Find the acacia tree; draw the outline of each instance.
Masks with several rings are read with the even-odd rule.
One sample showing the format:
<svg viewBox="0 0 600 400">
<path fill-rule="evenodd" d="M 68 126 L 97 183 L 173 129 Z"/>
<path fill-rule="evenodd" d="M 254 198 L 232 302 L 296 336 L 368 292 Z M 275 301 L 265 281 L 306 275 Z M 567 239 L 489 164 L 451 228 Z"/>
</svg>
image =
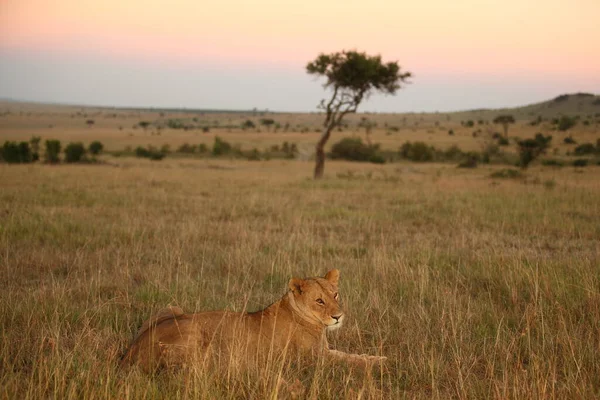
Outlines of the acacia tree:
<svg viewBox="0 0 600 400">
<path fill-rule="evenodd" d="M 371 144 L 370 136 L 372 129 L 377 126 L 377 124 L 366 117 L 362 117 L 360 123 L 359 121 L 358 127 L 364 128 L 365 130 L 365 134 L 366 140 L 368 145 L 371 146 L 372 142 Z"/>
<path fill-rule="evenodd" d="M 513 116 L 511 115 L 498 115 L 493 121 L 493 123 L 497 124 L 501 124 L 503 126 L 504 134 L 505 138 L 508 138 L 508 130 L 509 124 L 514 124 L 515 120 Z"/>
<path fill-rule="evenodd" d="M 322 100 L 318 108 L 324 110 L 326 114 L 322 134 L 316 146 L 316 163 L 313 178 L 318 179 L 323 176 L 325 160 L 324 148 L 334 128 L 339 126 L 344 116 L 349 113 L 354 113 L 363 99 L 367 98 L 375 91 L 381 92 L 385 94 L 395 94 L 400 87 L 400 83 L 404 82 L 411 76 L 411 72 L 401 72 L 400 67 L 397 62 L 382 63 L 380 55 L 370 56 L 364 53 L 352 50 L 326 54 L 321 53 L 315 60 L 308 63 L 306 69 L 308 74 L 326 77 L 324 87 L 333 90 L 330 101 Z"/>
</svg>

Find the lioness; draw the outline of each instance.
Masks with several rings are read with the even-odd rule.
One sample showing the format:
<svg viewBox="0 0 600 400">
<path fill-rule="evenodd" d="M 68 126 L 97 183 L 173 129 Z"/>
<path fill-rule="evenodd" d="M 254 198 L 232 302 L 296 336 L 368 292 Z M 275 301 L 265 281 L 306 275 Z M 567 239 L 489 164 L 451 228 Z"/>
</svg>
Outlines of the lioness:
<svg viewBox="0 0 600 400">
<path fill-rule="evenodd" d="M 370 366 L 387 358 L 375 356 L 350 354 L 329 349 L 325 331 L 340 327 L 344 318 L 340 305 L 338 291 L 339 270 L 333 269 L 324 276 L 303 279 L 293 278 L 289 281 L 289 291 L 278 301 L 260 311 L 249 313 L 239 313 L 227 311 L 212 311 L 186 315 L 179 307 L 170 307 L 162 310 L 143 324 L 121 362 L 122 366 L 137 364 L 147 371 L 162 367 L 187 363 L 193 358 L 197 360 L 206 360 L 209 353 L 227 361 L 233 355 L 249 363 L 268 356 L 288 354 L 316 356 L 321 355 L 363 366 Z"/>
</svg>

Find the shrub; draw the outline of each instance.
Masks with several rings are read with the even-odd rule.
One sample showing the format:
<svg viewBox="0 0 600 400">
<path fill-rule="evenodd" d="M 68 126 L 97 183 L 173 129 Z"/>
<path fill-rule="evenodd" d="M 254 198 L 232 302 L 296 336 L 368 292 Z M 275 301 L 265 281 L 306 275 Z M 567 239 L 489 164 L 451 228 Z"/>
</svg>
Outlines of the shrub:
<svg viewBox="0 0 600 400">
<path fill-rule="evenodd" d="M 202 154 L 208 152 L 208 148 L 206 144 L 202 143 L 198 145 L 198 152 Z"/>
<path fill-rule="evenodd" d="M 564 138 L 563 141 L 566 144 L 574 144 L 578 143 L 571 137 L 573 136 L 568 136 Z"/>
<path fill-rule="evenodd" d="M 506 138 L 502 136 L 499 136 L 497 140 L 498 145 L 501 146 L 508 146 L 509 144 L 509 140 Z"/>
<path fill-rule="evenodd" d="M 454 132 L 451 128 L 448 132 L 448 135 L 453 136 L 454 134 Z"/>
<path fill-rule="evenodd" d="M 370 145 L 364 144 L 360 138 L 344 138 L 333 145 L 330 155 L 331 159 L 341 159 L 353 161 L 368 162 L 381 163 L 385 163 L 385 159 L 379 154 L 379 145 Z"/>
<path fill-rule="evenodd" d="M 465 159 L 457 166 L 460 168 L 476 168 L 480 160 L 480 155 L 474 152 L 469 152 L 465 154 L 464 155 Z"/>
<path fill-rule="evenodd" d="M 241 126 L 242 129 L 253 129 L 257 126 L 255 124 L 252 120 L 247 120 L 243 122 Z"/>
<path fill-rule="evenodd" d="M 32 153 L 28 142 L 21 142 L 19 143 L 6 141 L 0 150 L 0 159 L 1 159 L 8 163 L 28 163 L 33 161 Z"/>
<path fill-rule="evenodd" d="M 76 143 L 69 143 L 64 150 L 65 154 L 65 161 L 68 163 L 74 163 L 82 161 L 83 158 L 86 152 L 84 145 L 80 142 Z"/>
<path fill-rule="evenodd" d="M 527 139 L 518 141 L 519 166 L 524 169 L 528 167 L 528 165 L 540 155 L 544 153 L 549 146 L 553 136 L 545 136 L 539 133 L 532 139 Z"/>
<path fill-rule="evenodd" d="M 583 155 L 594 154 L 597 150 L 595 146 L 591 143 L 585 143 L 578 146 L 574 149 L 574 154 L 579 155 Z"/>
<path fill-rule="evenodd" d="M 557 129 L 560 131 L 565 131 L 571 128 L 576 125 L 577 121 L 576 117 L 562 116 L 557 122 Z"/>
<path fill-rule="evenodd" d="M 260 151 L 256 148 L 253 148 L 246 156 L 246 158 L 251 161 L 257 161 L 261 160 L 261 155 Z"/>
<path fill-rule="evenodd" d="M 518 170 L 507 168 L 506 169 L 502 169 L 494 172 L 490 175 L 491 178 L 510 179 L 515 179 L 520 178 L 524 175 Z"/>
<path fill-rule="evenodd" d="M 459 160 L 463 158 L 465 154 L 457 145 L 452 145 L 452 146 L 447 149 L 447 150 L 443 152 L 443 155 L 444 159 L 449 160 L 455 161 Z"/>
<path fill-rule="evenodd" d="M 561 167 L 564 166 L 564 162 L 554 159 L 545 159 L 541 161 L 542 165 L 547 166 Z"/>
<path fill-rule="evenodd" d="M 31 149 L 32 161 L 36 161 L 39 160 L 39 144 L 41 140 L 41 137 L 37 136 L 33 136 L 30 140 L 29 142 L 31 146 Z"/>
<path fill-rule="evenodd" d="M 202 127 L 203 134 L 204 133 L 208 133 L 210 132 L 210 128 L 209 126 L 206 126 Z"/>
<path fill-rule="evenodd" d="M 164 153 L 157 151 L 152 151 L 150 154 L 149 159 L 154 161 L 158 161 L 163 159 L 165 157 L 165 153 Z"/>
<path fill-rule="evenodd" d="M 195 153 L 196 149 L 196 146 L 188 144 L 189 143 L 183 143 L 182 145 L 177 148 L 177 152 L 180 153 Z"/>
<path fill-rule="evenodd" d="M 148 148 L 146 148 L 139 146 L 135 149 L 135 153 L 137 157 L 146 158 L 148 158 L 152 160 L 160 160 L 164 158 L 166 154 L 160 151 L 149 145 Z"/>
<path fill-rule="evenodd" d="M 183 129 L 185 128 L 185 124 L 181 121 L 177 119 L 169 119 L 166 124 L 168 128 L 173 129 Z"/>
<path fill-rule="evenodd" d="M 399 151 L 401 157 L 412 161 L 421 162 L 433 161 L 434 157 L 435 151 L 434 147 L 428 145 L 423 142 L 405 142 L 401 147 Z"/>
<path fill-rule="evenodd" d="M 89 146 L 89 152 L 93 155 L 98 155 L 102 152 L 104 148 L 102 143 L 98 141 L 93 141 Z"/>
<path fill-rule="evenodd" d="M 45 158 L 47 163 L 57 163 L 61 161 L 59 157 L 61 150 L 61 142 L 58 140 L 46 140 L 45 144 L 46 146 Z"/>
<path fill-rule="evenodd" d="M 214 142 L 213 146 L 212 153 L 214 156 L 218 156 L 225 155 L 231 153 L 232 149 L 232 148 L 231 144 L 221 139 L 220 137 L 216 136 Z"/>
<path fill-rule="evenodd" d="M 572 163 L 573 166 L 576 167 L 584 167 L 588 165 L 588 159 L 575 159 Z"/>
</svg>

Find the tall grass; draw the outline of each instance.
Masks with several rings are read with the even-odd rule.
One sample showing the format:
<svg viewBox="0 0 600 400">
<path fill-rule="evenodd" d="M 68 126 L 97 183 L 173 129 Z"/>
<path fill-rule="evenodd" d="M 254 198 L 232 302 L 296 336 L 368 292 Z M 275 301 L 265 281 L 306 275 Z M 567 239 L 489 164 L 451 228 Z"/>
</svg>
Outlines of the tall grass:
<svg viewBox="0 0 600 400">
<path fill-rule="evenodd" d="M 127 159 L 118 166 L 0 166 L 0 396 L 7 398 L 270 398 L 290 395 L 278 384 L 280 376 L 290 383 L 299 378 L 308 398 L 597 398 L 600 394 L 600 192 L 598 170 L 529 171 L 543 181 L 550 177 L 557 183 L 552 188 L 530 181 L 493 182 L 488 170 L 462 171 L 442 166 L 359 166 L 342 163 L 328 163 L 329 178 L 317 183 L 309 179 L 311 164 L 283 161 L 260 163 L 213 161 L 165 161 L 160 164 Z M 275 364 L 258 371 L 230 371 L 224 374 L 194 366 L 188 370 L 154 375 L 116 369 L 117 361 L 140 324 L 152 313 L 170 303 L 189 311 L 216 309 L 255 310 L 270 304 L 284 294 L 289 277 L 321 275 L 333 267 L 342 269 L 340 292 L 348 314 L 345 327 L 330 337 L 334 347 L 347 352 L 387 355 L 386 367 L 369 374 L 321 361 L 310 364 Z"/>
</svg>

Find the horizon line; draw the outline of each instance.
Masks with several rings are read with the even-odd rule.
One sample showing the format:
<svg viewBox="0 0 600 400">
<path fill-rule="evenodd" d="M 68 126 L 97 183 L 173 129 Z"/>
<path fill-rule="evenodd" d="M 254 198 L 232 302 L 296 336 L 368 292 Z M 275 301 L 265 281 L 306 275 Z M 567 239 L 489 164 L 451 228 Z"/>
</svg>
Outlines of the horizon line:
<svg viewBox="0 0 600 400">
<path fill-rule="evenodd" d="M 26 103 L 38 105 L 44 105 L 66 107 L 79 107 L 105 109 L 115 110 L 134 111 L 162 112 L 160 111 L 191 113 L 195 112 L 214 113 L 261 113 L 284 114 L 319 114 L 323 111 L 282 111 L 272 110 L 268 108 L 262 109 L 255 108 L 249 109 L 230 109 L 208 108 L 168 107 L 140 106 L 121 106 L 101 104 L 92 104 L 45 101 L 41 100 L 32 100 L 0 97 L 0 102 L 19 103 Z M 531 103 L 515 106 L 492 108 L 481 107 L 483 108 L 461 109 L 450 111 L 407 111 L 403 112 L 373 111 L 357 111 L 353 114 L 435 114 L 458 113 L 481 111 L 492 111 L 496 110 L 500 111 L 527 107 L 548 102 L 565 95 L 570 96 L 586 95 L 587 96 L 600 97 L 600 94 L 588 92 L 574 92 L 570 93 L 565 93 L 543 100 Z"/>
</svg>

